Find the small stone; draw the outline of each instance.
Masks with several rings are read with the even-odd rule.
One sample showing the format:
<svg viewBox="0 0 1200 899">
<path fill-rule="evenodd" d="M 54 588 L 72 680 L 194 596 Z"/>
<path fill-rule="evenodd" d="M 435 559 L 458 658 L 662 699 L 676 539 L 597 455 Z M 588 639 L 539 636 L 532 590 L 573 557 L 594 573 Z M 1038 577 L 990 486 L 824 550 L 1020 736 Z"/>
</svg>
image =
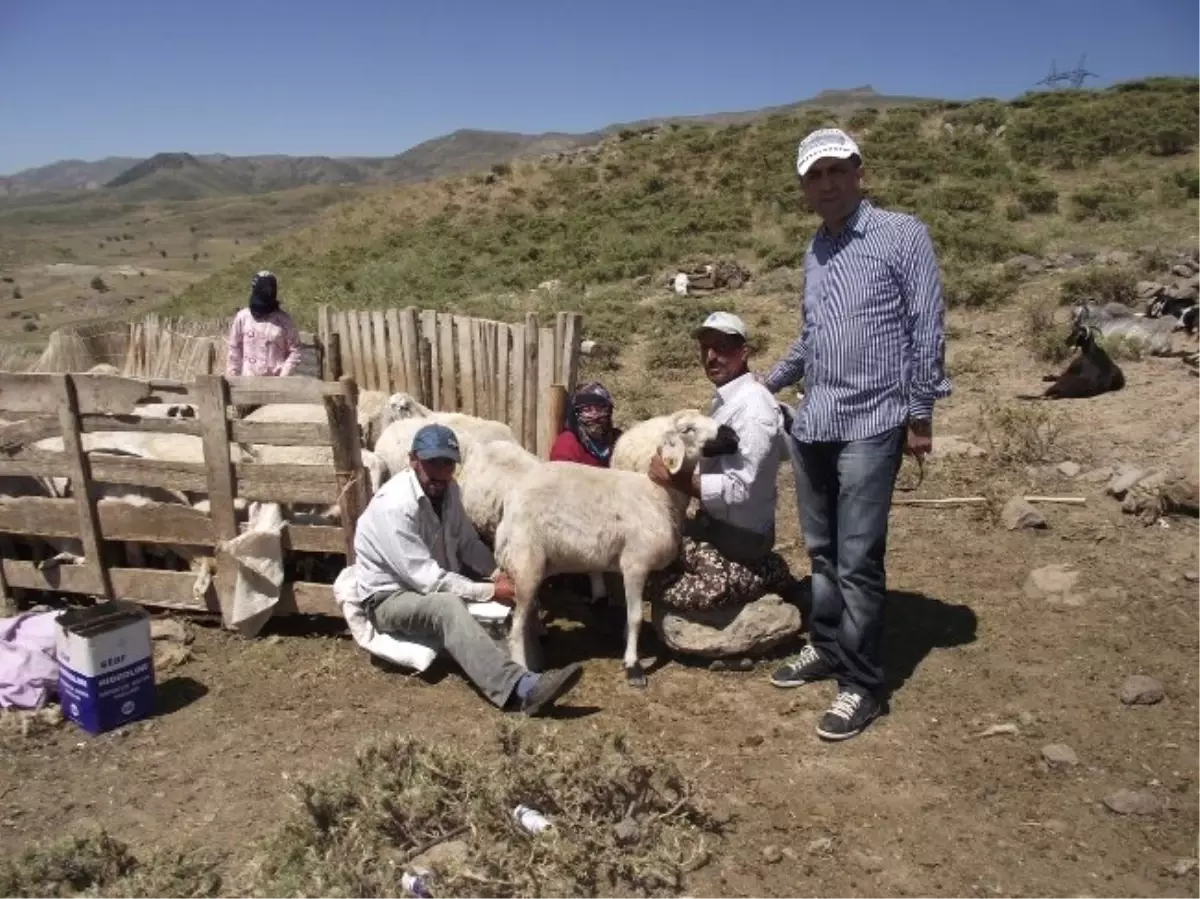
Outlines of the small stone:
<svg viewBox="0 0 1200 899">
<path fill-rule="evenodd" d="M 1142 815 L 1155 813 L 1162 807 L 1157 797 L 1147 791 L 1141 790 L 1137 791 L 1126 789 L 1121 789 L 1103 799 L 1104 805 L 1115 813 L 1123 815 Z"/>
<path fill-rule="evenodd" d="M 762 849 L 762 854 L 764 862 L 768 864 L 776 864 L 783 859 L 783 852 L 778 846 L 772 845 L 768 845 Z"/>
<path fill-rule="evenodd" d="M 1060 605 L 1075 607 L 1084 605 L 1086 597 L 1076 590 L 1080 575 L 1070 564 L 1054 564 L 1034 570 L 1030 573 L 1024 585 L 1024 594 L 1031 599 L 1043 599 L 1052 605 Z"/>
<path fill-rule="evenodd" d="M 1200 581 L 1200 573 L 1194 572 L 1187 572 L 1183 574 L 1184 580 L 1193 583 Z"/>
<path fill-rule="evenodd" d="M 877 873 L 883 870 L 884 866 L 884 862 L 879 856 L 859 850 L 855 850 L 850 853 L 850 861 L 867 873 Z"/>
<path fill-rule="evenodd" d="M 1043 759 L 1052 766 L 1059 767 L 1072 767 L 1078 764 L 1078 757 L 1072 748 L 1064 744 L 1048 744 L 1042 748 L 1041 753 Z"/>
<path fill-rule="evenodd" d="M 627 817 L 617 823 L 614 827 L 614 836 L 619 845 L 629 845 L 635 843 L 640 839 L 641 831 L 639 826 L 636 821 Z"/>
<path fill-rule="evenodd" d="M 465 864 L 469 856 L 469 846 L 464 840 L 448 840 L 432 847 L 416 857 L 410 863 L 412 867 L 423 868 L 434 873 L 448 872 Z"/>
<path fill-rule="evenodd" d="M 934 435 L 930 455 L 931 459 L 948 457 L 963 456 L 970 458 L 979 458 L 987 455 L 987 451 L 981 447 L 954 435 Z"/>
<path fill-rule="evenodd" d="M 1098 483 L 1111 480 L 1113 476 L 1114 472 L 1112 468 L 1107 466 L 1090 470 L 1080 476 L 1080 480 L 1089 483 Z"/>
<path fill-rule="evenodd" d="M 1066 478 L 1074 478 L 1079 475 L 1081 471 L 1081 467 L 1078 463 L 1071 461 L 1063 461 L 1057 467 L 1057 471 Z"/>
<path fill-rule="evenodd" d="M 1004 506 L 1001 513 L 1001 521 L 1008 530 L 1029 529 L 1046 529 L 1048 525 L 1041 513 L 1036 509 L 1022 496 L 1014 496 Z"/>
<path fill-rule="evenodd" d="M 822 854 L 830 852 L 833 847 L 833 839 L 829 837 L 819 837 L 812 840 L 806 845 L 805 850 L 806 854 Z"/>
<path fill-rule="evenodd" d="M 1193 858 L 1179 858 L 1167 866 L 1167 871 L 1171 874 L 1177 877 L 1181 877 L 1186 876 L 1200 867 L 1200 860 Z"/>
<path fill-rule="evenodd" d="M 764 738 L 762 734 L 751 734 L 744 738 L 741 745 L 744 747 L 755 747 L 760 745 L 764 742 Z"/>
<path fill-rule="evenodd" d="M 171 618 L 160 618 L 151 621 L 150 626 L 152 640 L 166 640 L 182 644 L 190 643 L 193 639 L 182 622 Z"/>
<path fill-rule="evenodd" d="M 1190 278 L 1192 274 L 1192 270 L 1190 266 L 1181 263 L 1173 266 L 1171 270 L 1174 275 L 1184 278 Z"/>
<path fill-rule="evenodd" d="M 1031 712 L 1027 710 L 1022 710 L 1018 713 L 1017 717 L 1019 724 L 1024 727 L 1032 727 L 1037 721 L 1036 716 Z"/>
<path fill-rule="evenodd" d="M 1137 297 L 1142 300 L 1149 300 L 1155 296 L 1164 289 L 1163 285 L 1157 282 L 1145 281 L 1138 281 L 1135 288 Z"/>
<path fill-rule="evenodd" d="M 1145 471 L 1129 466 L 1120 466 L 1117 470 L 1106 489 L 1109 494 L 1120 499 L 1145 476 Z"/>
<path fill-rule="evenodd" d="M 709 670 L 713 672 L 723 672 L 728 670 L 729 666 L 726 660 L 722 659 L 714 659 L 709 665 Z"/>
<path fill-rule="evenodd" d="M 1165 690 L 1162 683 L 1153 678 L 1143 675 L 1133 675 L 1126 680 L 1120 689 L 1120 698 L 1123 703 L 1128 705 L 1139 704 L 1151 705 L 1159 702 L 1165 697 Z"/>
</svg>

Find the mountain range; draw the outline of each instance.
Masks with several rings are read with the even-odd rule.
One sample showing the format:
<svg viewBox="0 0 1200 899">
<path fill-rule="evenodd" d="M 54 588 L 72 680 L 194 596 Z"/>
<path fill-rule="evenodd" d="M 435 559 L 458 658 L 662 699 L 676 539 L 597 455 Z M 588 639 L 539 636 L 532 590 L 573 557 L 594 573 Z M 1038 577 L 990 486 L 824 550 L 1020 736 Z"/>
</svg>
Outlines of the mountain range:
<svg viewBox="0 0 1200 899">
<path fill-rule="evenodd" d="M 464 173 L 522 157 L 534 157 L 588 146 L 621 129 L 672 123 L 727 124 L 750 121 L 774 114 L 785 114 L 807 107 L 824 107 L 840 111 L 861 107 L 881 107 L 927 102 L 926 98 L 882 95 L 869 85 L 845 90 L 830 90 L 796 103 L 753 110 L 658 118 L 611 125 L 593 132 L 532 134 L 464 129 L 423 142 L 397 155 L 382 157 L 342 157 L 271 155 L 239 156 L 162 152 L 148 158 L 110 157 L 95 161 L 70 159 L 0 177 L 0 198 L 24 198 L 48 192 L 111 192 L 124 201 L 183 200 L 262 193 L 308 185 L 399 184 Z"/>
</svg>

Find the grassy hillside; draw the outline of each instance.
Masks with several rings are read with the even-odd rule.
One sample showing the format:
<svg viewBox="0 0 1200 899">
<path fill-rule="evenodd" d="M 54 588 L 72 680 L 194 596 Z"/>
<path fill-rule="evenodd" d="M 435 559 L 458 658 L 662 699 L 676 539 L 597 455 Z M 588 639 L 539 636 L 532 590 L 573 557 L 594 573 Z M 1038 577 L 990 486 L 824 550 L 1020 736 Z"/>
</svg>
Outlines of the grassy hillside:
<svg viewBox="0 0 1200 899">
<path fill-rule="evenodd" d="M 797 264 L 817 221 L 803 206 L 792 167 L 796 143 L 809 129 L 839 121 L 862 140 L 870 195 L 888 207 L 916 212 L 928 223 L 941 255 L 952 304 L 982 305 L 1004 299 L 1014 285 L 992 267 L 1018 254 L 1060 251 L 1080 244 L 1132 250 L 1158 241 L 1161 234 L 1194 233 L 1197 213 L 1197 80 L 1166 78 L 1120 85 L 1109 90 L 1030 94 L 1013 102 L 933 103 L 884 111 L 862 109 L 845 116 L 818 109 L 725 127 L 687 126 L 624 130 L 603 144 L 535 164 L 495 165 L 491 173 L 389 190 L 329 210 L 318 225 L 266 244 L 259 252 L 181 293 L 171 311 L 206 316 L 238 303 L 250 272 L 263 266 L 278 271 L 288 305 L 309 325 L 320 302 L 364 308 L 406 303 L 498 312 L 496 294 L 530 289 L 548 279 L 561 279 L 576 298 L 581 288 L 659 275 L 695 256 L 736 255 L 759 274 Z"/>
</svg>

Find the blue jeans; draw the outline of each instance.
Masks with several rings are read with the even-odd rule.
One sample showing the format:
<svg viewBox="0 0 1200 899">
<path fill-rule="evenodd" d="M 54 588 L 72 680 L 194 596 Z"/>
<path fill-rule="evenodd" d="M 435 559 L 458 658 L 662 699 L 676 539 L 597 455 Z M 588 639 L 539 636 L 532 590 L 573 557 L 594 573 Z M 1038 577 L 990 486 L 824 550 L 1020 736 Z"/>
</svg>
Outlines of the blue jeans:
<svg viewBox="0 0 1200 899">
<path fill-rule="evenodd" d="M 867 439 L 847 442 L 799 443 L 789 436 L 802 534 L 812 563 L 812 611 L 810 627 L 810 644 L 837 668 L 838 685 L 876 694 L 882 686 L 881 640 L 886 589 L 885 554 L 892 493 L 903 455 L 905 428 L 901 427 Z"/>
</svg>

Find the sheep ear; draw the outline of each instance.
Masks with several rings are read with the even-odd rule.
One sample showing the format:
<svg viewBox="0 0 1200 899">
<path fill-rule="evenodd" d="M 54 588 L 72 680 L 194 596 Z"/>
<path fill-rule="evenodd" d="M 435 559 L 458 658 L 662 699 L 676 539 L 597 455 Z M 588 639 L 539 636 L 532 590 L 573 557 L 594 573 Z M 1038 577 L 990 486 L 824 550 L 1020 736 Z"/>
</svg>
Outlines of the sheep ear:
<svg viewBox="0 0 1200 899">
<path fill-rule="evenodd" d="M 672 475 L 677 474 L 682 469 L 686 453 L 686 447 L 677 435 L 669 434 L 659 450 L 659 453 L 666 465 L 668 470 Z"/>
</svg>

